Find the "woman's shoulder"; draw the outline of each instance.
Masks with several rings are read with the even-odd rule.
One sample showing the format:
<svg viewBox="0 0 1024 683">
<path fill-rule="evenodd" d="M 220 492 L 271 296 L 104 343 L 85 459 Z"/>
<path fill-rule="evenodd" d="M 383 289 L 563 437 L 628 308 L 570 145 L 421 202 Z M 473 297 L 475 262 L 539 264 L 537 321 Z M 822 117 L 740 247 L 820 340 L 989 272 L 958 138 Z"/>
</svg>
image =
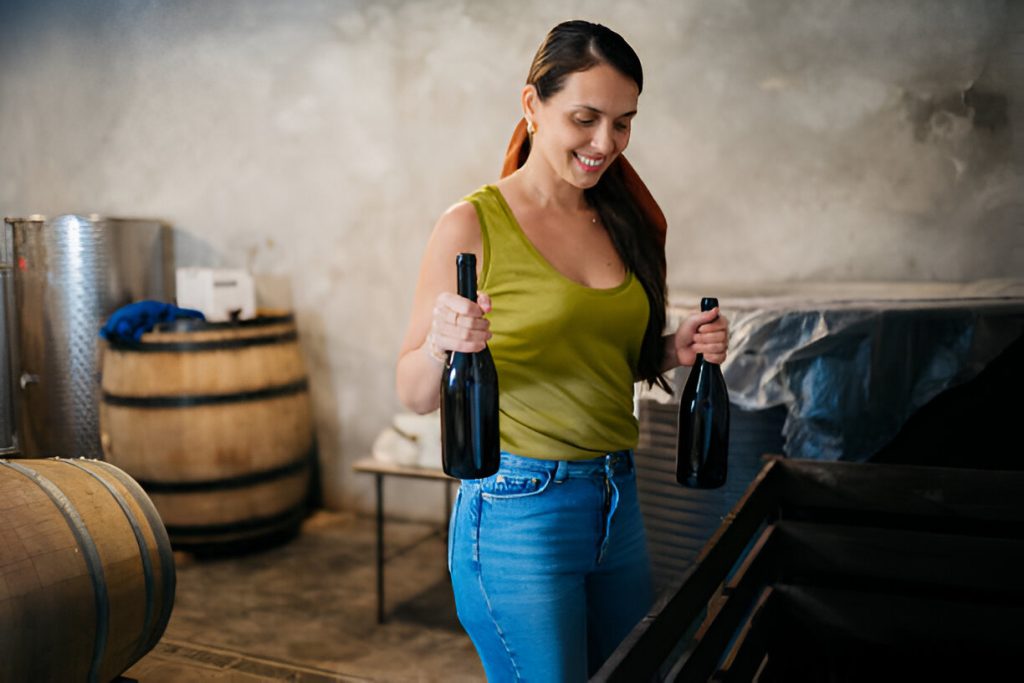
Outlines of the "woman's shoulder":
<svg viewBox="0 0 1024 683">
<path fill-rule="evenodd" d="M 475 206 L 468 196 L 449 207 L 443 212 L 438 221 L 438 227 L 450 231 L 457 231 L 471 229 L 479 229 L 479 223 Z"/>
<path fill-rule="evenodd" d="M 481 244 L 481 232 L 480 223 L 476 209 L 469 197 L 468 197 L 453 204 L 441 214 L 434 228 L 434 238 L 444 244 L 464 250 L 471 246 Z"/>
<path fill-rule="evenodd" d="M 435 235 L 446 242 L 456 242 L 462 244 L 481 244 L 482 231 L 496 219 L 505 215 L 502 196 L 496 184 L 486 184 L 475 190 L 448 208 L 440 217 L 435 228 Z"/>
<path fill-rule="evenodd" d="M 480 215 L 487 212 L 487 208 L 500 200 L 497 194 L 496 185 L 488 184 L 480 187 L 449 207 L 441 216 L 438 222 L 438 227 L 444 230 L 457 232 L 470 231 L 478 234 L 480 229 Z"/>
</svg>

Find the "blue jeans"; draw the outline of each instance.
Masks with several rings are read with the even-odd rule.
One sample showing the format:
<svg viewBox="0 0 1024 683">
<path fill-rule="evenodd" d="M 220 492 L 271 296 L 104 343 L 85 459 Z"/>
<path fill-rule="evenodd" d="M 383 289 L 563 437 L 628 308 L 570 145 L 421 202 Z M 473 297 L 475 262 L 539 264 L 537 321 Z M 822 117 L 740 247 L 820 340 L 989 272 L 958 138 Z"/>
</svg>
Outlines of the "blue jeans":
<svg viewBox="0 0 1024 683">
<path fill-rule="evenodd" d="M 639 620 L 648 613 L 654 597 L 643 524 L 637 500 L 635 473 L 631 451 L 623 451 L 584 461 L 548 461 L 502 453 L 499 472 L 485 479 L 462 481 L 449 524 L 449 562 L 458 616 L 480 655 L 489 682 L 515 681 L 583 682 L 594 673 Z"/>
</svg>

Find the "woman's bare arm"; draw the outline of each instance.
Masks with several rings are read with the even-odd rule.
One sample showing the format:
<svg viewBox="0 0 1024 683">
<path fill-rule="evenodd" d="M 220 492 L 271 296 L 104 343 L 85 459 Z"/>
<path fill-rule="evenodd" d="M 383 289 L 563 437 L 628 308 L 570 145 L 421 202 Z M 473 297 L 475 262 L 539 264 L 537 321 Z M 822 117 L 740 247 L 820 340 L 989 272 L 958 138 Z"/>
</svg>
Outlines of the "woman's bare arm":
<svg viewBox="0 0 1024 683">
<path fill-rule="evenodd" d="M 457 295 L 456 256 L 460 253 L 475 253 L 479 269 L 483 265 L 482 240 L 476 211 L 470 203 L 463 202 L 453 206 L 439 218 L 425 251 L 415 292 L 410 320 L 399 355 L 396 371 L 396 388 L 401 404 L 422 415 L 436 409 L 439 404 L 439 390 L 443 364 L 438 358 L 440 352 L 453 351 L 475 352 L 482 349 L 490 337 L 489 322 L 482 316 L 490 310 L 490 299 L 481 292 L 476 303 Z"/>
</svg>

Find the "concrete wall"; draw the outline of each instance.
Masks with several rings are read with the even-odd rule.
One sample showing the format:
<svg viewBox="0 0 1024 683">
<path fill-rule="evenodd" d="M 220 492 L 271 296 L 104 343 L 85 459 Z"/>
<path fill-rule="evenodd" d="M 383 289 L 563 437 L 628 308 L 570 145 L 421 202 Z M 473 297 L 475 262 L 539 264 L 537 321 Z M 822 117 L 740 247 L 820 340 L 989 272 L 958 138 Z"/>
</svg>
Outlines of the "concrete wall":
<svg viewBox="0 0 1024 683">
<path fill-rule="evenodd" d="M 372 502 L 370 481 L 349 471 L 399 406 L 392 387 L 394 359 L 403 333 L 421 253 L 435 218 L 447 205 L 496 176 L 509 132 L 518 118 L 518 93 L 533 52 L 549 26 L 576 15 L 607 23 L 633 43 L 644 61 L 647 79 L 629 155 L 663 205 L 670 221 L 669 260 L 672 289 L 756 290 L 758 284 L 794 281 L 973 280 L 1024 274 L 1024 3 L 990 0 L 826 2 L 815 0 L 612 0 L 588 2 L 429 0 L 177 1 L 129 0 L 0 1 L 0 210 L 7 214 L 86 212 L 165 218 L 177 227 L 178 264 L 247 267 L 257 276 L 261 304 L 294 308 L 311 373 L 327 503 L 365 510 Z M 393 513 L 418 516 L 441 515 L 439 486 L 408 484 L 389 490 Z"/>
</svg>

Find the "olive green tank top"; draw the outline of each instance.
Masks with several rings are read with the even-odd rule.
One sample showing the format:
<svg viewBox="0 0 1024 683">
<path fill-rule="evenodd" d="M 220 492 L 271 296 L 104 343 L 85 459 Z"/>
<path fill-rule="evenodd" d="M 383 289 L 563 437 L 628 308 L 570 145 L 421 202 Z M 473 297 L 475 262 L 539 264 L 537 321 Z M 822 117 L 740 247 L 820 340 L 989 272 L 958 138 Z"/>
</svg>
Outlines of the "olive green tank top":
<svg viewBox="0 0 1024 683">
<path fill-rule="evenodd" d="M 638 425 L 633 413 L 633 387 L 642 341 L 649 315 L 648 299 L 640 282 L 631 271 L 620 285 L 606 289 L 590 288 L 565 277 L 540 254 L 526 236 L 497 187 L 488 184 L 465 199 L 475 207 L 482 233 L 483 261 L 478 287 L 492 298 L 493 310 L 488 316 L 492 337 L 488 343 L 498 373 L 501 449 L 533 458 L 566 460 L 591 458 L 638 445 Z"/>
</svg>

